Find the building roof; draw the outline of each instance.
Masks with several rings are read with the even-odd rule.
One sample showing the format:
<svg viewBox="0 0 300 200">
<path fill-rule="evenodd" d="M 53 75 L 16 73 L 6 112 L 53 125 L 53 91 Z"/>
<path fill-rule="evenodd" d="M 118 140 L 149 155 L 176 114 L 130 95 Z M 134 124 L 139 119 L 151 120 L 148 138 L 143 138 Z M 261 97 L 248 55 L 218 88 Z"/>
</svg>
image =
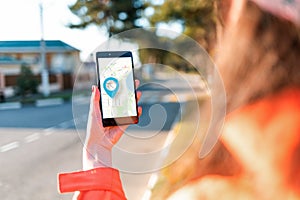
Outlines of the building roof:
<svg viewBox="0 0 300 200">
<path fill-rule="evenodd" d="M 37 53 L 41 51 L 41 41 L 39 40 L 30 40 L 28 41 L 0 41 L 0 53 Z M 45 40 L 46 48 L 46 52 L 66 52 L 79 51 L 79 50 L 59 40 Z"/>
</svg>

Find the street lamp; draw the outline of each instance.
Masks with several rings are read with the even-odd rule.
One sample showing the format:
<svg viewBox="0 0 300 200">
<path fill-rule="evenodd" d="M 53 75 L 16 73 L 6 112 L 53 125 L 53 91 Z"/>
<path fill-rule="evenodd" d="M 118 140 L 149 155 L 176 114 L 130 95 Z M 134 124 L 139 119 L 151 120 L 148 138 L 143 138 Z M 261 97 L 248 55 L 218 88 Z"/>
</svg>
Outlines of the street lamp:
<svg viewBox="0 0 300 200">
<path fill-rule="evenodd" d="M 46 58 L 46 44 L 44 38 L 44 32 L 43 15 L 43 5 L 41 1 L 40 2 L 39 6 L 40 8 L 40 18 L 41 36 L 40 44 L 41 60 L 41 72 L 42 88 L 42 92 L 45 97 L 49 96 L 50 92 L 49 83 L 49 75 L 47 67 Z"/>
</svg>

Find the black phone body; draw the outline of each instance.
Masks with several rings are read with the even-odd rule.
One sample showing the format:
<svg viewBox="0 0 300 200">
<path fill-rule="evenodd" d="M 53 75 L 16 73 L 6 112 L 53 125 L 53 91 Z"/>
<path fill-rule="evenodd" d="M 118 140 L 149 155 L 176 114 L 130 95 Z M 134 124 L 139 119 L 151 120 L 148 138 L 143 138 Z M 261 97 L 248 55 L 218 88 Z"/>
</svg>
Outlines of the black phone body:
<svg viewBox="0 0 300 200">
<path fill-rule="evenodd" d="M 135 82 L 134 77 L 134 69 L 132 53 L 129 51 L 109 51 L 105 52 L 96 52 L 96 63 L 98 83 L 98 87 L 100 91 L 100 106 L 102 118 L 102 123 L 104 127 L 111 126 L 116 126 L 130 124 L 134 124 L 138 123 L 138 118 L 137 99 Z"/>
</svg>

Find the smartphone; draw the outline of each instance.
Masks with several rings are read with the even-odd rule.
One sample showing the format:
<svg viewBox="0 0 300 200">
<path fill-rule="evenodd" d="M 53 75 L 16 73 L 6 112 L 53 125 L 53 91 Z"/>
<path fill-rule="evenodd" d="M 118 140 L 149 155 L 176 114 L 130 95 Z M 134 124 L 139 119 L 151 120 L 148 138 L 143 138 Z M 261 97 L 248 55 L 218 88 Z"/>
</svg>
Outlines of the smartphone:
<svg viewBox="0 0 300 200">
<path fill-rule="evenodd" d="M 107 52 L 96 52 L 96 55 L 98 87 L 100 91 L 100 106 L 102 118 L 102 123 L 104 127 L 111 126 L 116 126 L 130 124 L 134 124 L 138 123 L 138 116 L 136 88 L 135 84 L 134 75 L 134 69 L 132 53 L 129 51 L 109 51 Z"/>
</svg>

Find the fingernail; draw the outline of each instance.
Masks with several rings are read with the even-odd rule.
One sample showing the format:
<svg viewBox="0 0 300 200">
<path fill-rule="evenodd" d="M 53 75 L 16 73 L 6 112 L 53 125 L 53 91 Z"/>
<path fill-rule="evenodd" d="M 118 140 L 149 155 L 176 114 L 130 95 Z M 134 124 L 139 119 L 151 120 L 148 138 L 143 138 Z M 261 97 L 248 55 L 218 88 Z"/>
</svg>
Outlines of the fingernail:
<svg viewBox="0 0 300 200">
<path fill-rule="evenodd" d="M 94 92 L 94 86 L 92 86 L 92 92 Z"/>
</svg>

